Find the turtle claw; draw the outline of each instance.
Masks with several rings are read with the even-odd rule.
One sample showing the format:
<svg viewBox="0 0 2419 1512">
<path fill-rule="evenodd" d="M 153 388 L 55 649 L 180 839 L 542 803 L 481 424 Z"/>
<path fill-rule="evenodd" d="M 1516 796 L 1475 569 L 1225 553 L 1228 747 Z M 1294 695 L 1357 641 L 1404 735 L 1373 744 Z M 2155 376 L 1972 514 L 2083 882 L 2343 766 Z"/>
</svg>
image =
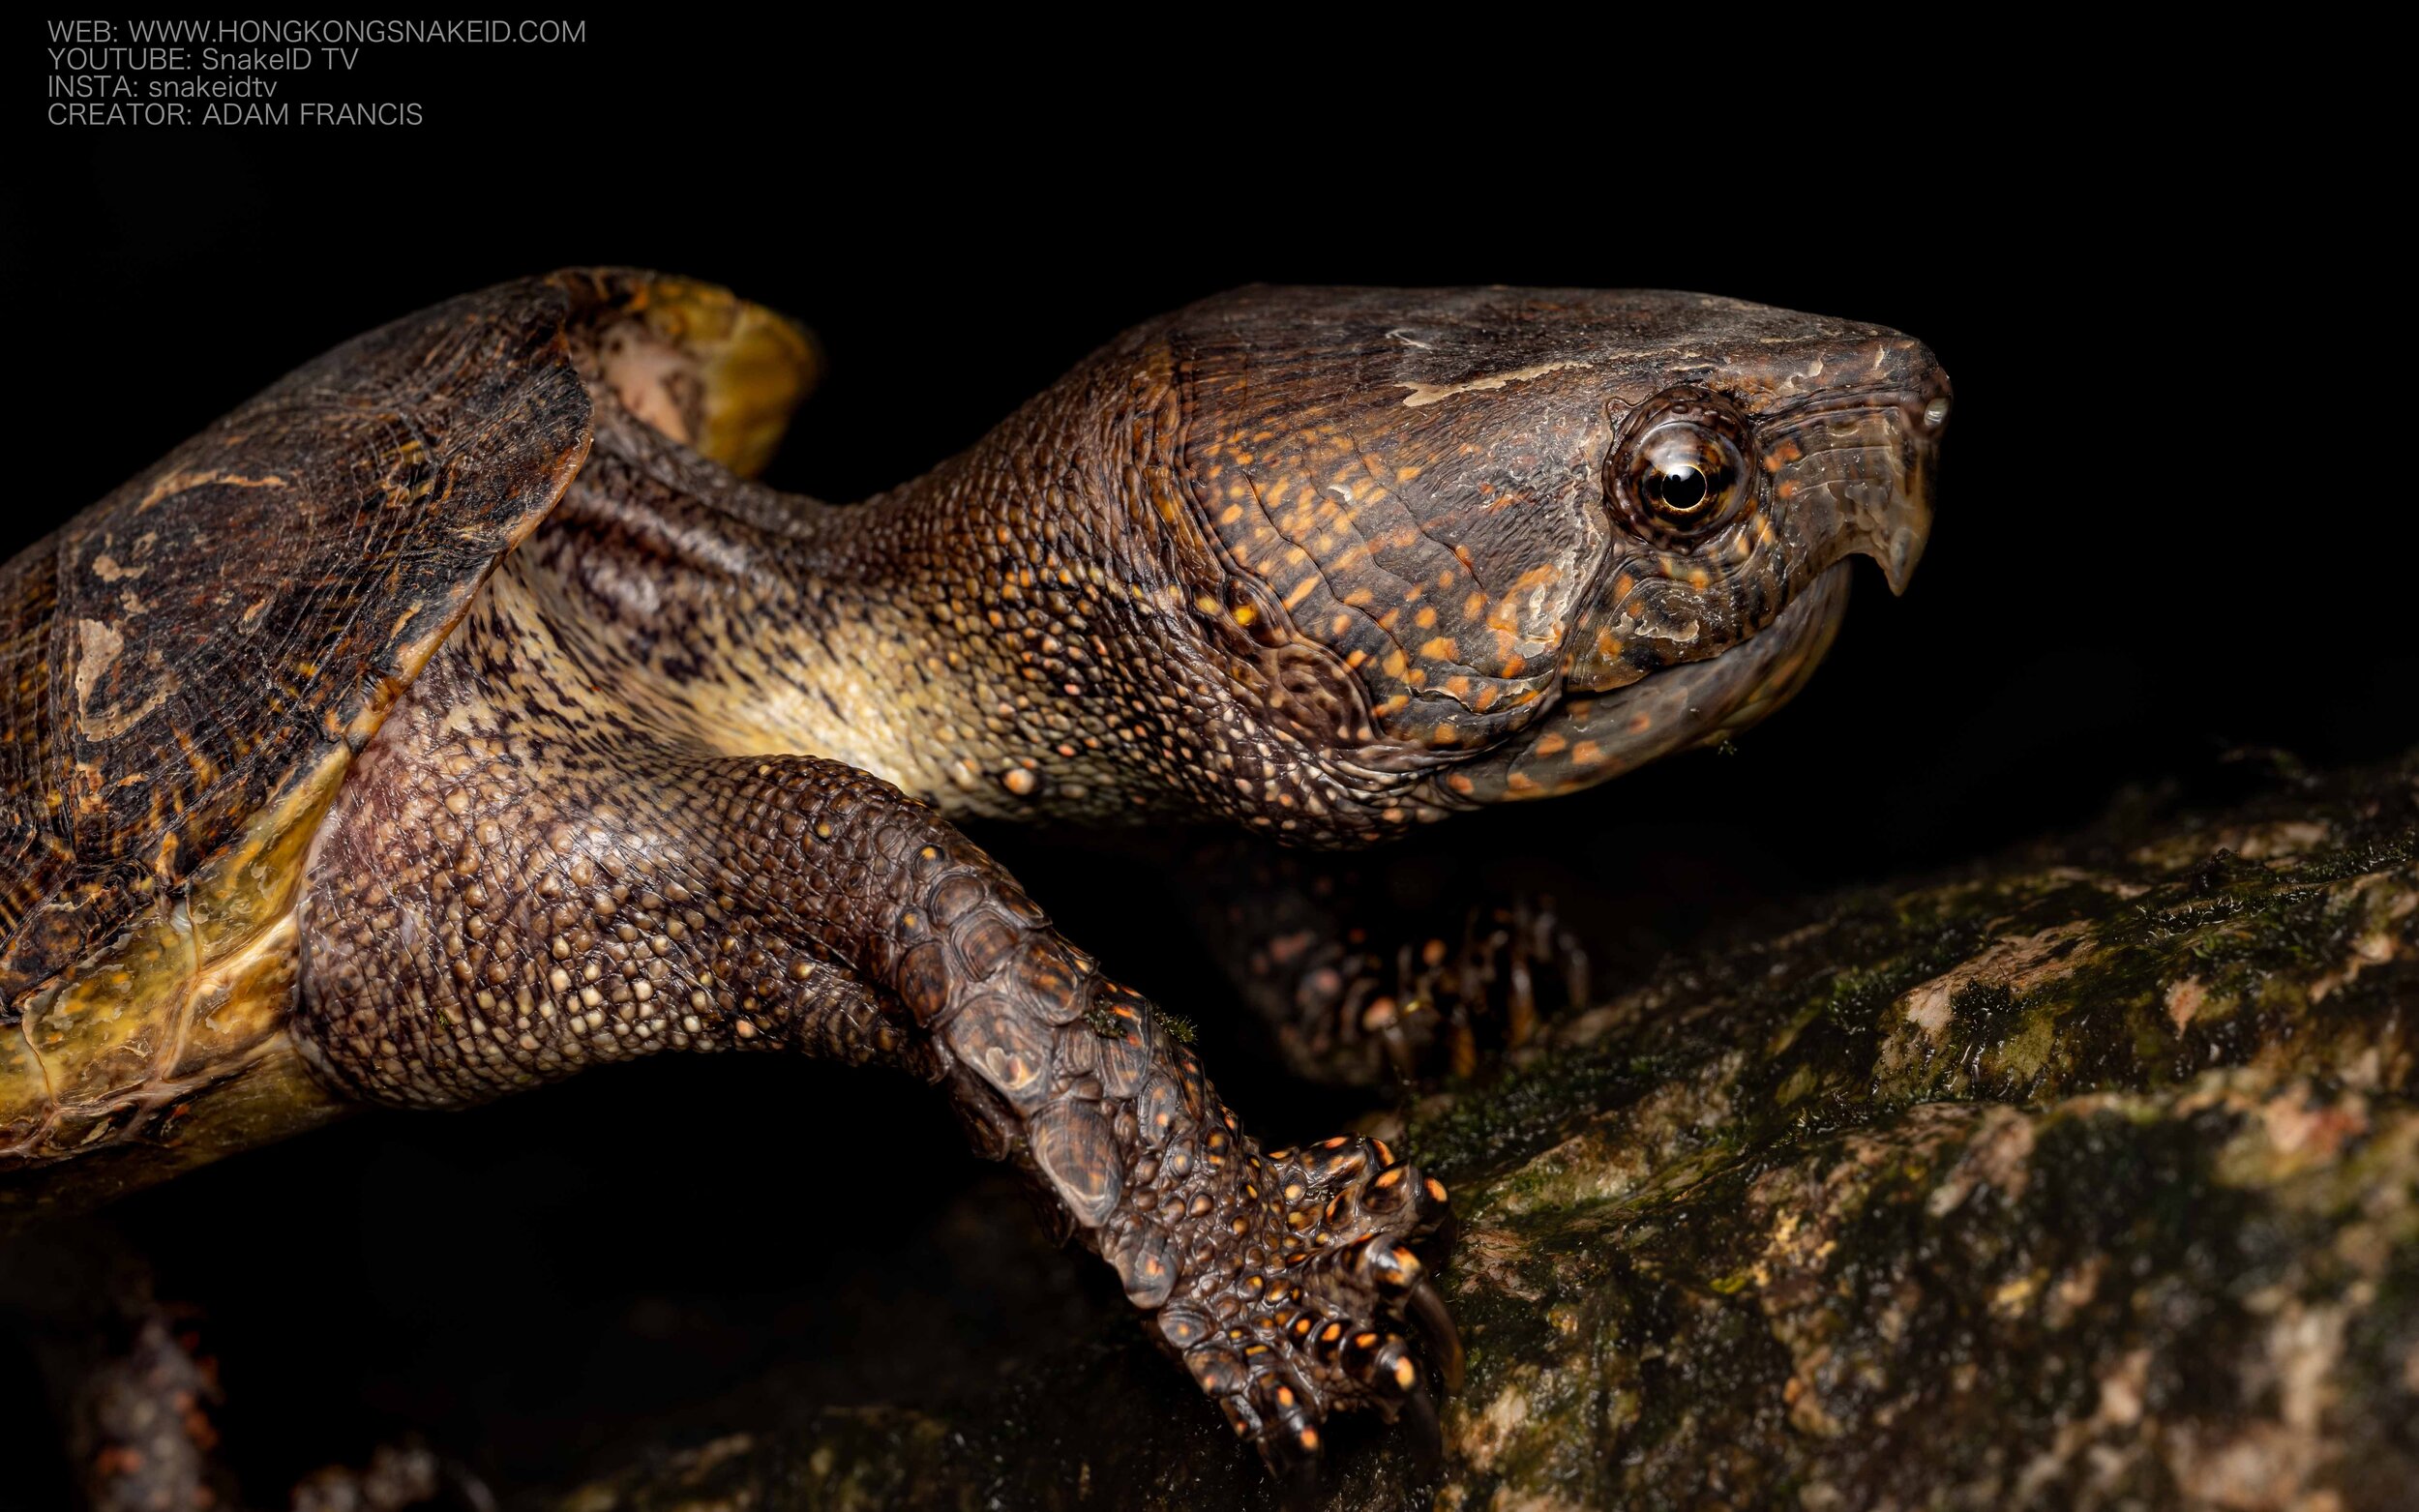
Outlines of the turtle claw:
<svg viewBox="0 0 2419 1512">
<path fill-rule="evenodd" d="M 1324 1442 L 1312 1419 L 1309 1402 L 1292 1383 L 1263 1377 L 1259 1416 L 1262 1427 L 1258 1445 L 1263 1460 L 1290 1506 L 1316 1506 L 1324 1463 Z"/>
<path fill-rule="evenodd" d="M 1443 1452 L 1429 1369 L 1449 1388 L 1462 1379 L 1462 1349 L 1443 1299 L 1411 1244 L 1438 1229 L 1448 1216 L 1446 1190 L 1375 1139 L 1337 1138 L 1296 1150 L 1247 1156 L 1243 1207 L 1203 1207 L 1199 1218 L 1218 1236 L 1203 1252 L 1231 1254 L 1240 1239 L 1245 1262 L 1207 1268 L 1157 1312 L 1157 1331 L 1242 1438 L 1251 1442 L 1289 1497 L 1315 1489 L 1327 1419 L 1341 1410 L 1373 1409 L 1390 1423 L 1406 1423 L 1424 1465 L 1436 1462 Z"/>
<path fill-rule="evenodd" d="M 1412 1319 L 1418 1324 L 1430 1360 L 1436 1365 L 1447 1391 L 1457 1395 L 1464 1383 L 1465 1356 L 1458 1331 L 1433 1280 L 1422 1276 L 1409 1293 L 1408 1308 Z"/>
<path fill-rule="evenodd" d="M 1297 1454 L 1283 1464 L 1264 1447 L 1263 1458 L 1277 1485 L 1280 1504 L 1292 1512 L 1312 1512 L 1323 1504 L 1322 1486 L 1324 1462 L 1323 1451 L 1316 1449 Z"/>
<path fill-rule="evenodd" d="M 1433 1400 L 1424 1387 L 1415 1386 L 1398 1408 L 1397 1421 L 1402 1424 L 1411 1442 L 1416 1459 L 1422 1471 L 1432 1473 L 1442 1469 L 1444 1462 L 1444 1443 L 1437 1410 Z"/>
</svg>

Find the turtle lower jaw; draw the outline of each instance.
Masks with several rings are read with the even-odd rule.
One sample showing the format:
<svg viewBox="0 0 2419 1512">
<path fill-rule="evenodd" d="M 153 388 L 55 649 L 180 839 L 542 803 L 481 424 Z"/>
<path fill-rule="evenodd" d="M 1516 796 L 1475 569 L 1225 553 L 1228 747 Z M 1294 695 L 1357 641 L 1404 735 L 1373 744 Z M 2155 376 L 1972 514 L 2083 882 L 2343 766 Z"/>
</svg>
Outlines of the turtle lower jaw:
<svg viewBox="0 0 2419 1512">
<path fill-rule="evenodd" d="M 1677 751 L 1720 740 L 1762 720 L 1801 689 L 1831 645 L 1845 612 L 1851 576 L 1847 562 L 1826 570 L 1764 629 L 1716 656 L 1671 667 L 1611 691 L 1569 695 L 1514 740 L 1433 777 L 1427 784 L 1437 804 L 1456 809 L 1557 795 L 1593 786 Z"/>
</svg>

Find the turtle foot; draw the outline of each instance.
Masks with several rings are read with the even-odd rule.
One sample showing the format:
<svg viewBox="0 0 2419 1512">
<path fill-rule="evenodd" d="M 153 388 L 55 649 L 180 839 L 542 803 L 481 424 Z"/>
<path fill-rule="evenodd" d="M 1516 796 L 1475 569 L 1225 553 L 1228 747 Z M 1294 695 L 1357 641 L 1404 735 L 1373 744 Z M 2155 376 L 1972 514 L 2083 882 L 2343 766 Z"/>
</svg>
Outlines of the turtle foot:
<svg viewBox="0 0 2419 1512">
<path fill-rule="evenodd" d="M 1282 1487 L 1299 1496 L 1315 1487 L 1323 1451 L 1322 1425 L 1337 1412 L 1367 1409 L 1410 1430 L 1424 1460 L 1441 1454 L 1430 1381 L 1449 1391 L 1459 1385 L 1462 1355 L 1457 1332 L 1413 1244 L 1439 1232 L 1448 1214 L 1445 1187 L 1373 1139 L 1341 1137 L 1263 1157 L 1242 1192 L 1250 1207 L 1226 1222 L 1226 1240 L 1213 1251 L 1229 1260 L 1208 1266 L 1156 1314 L 1156 1330 L 1241 1438 L 1252 1443 Z"/>
<path fill-rule="evenodd" d="M 1593 1001 L 1590 953 L 1548 896 L 1524 894 L 1507 903 L 1473 907 L 1435 931 L 1404 934 L 1391 923 L 1349 922 L 1340 904 L 1311 927 L 1269 931 L 1242 954 L 1244 995 L 1270 1023 L 1289 1068 L 1309 1080 L 1349 1085 L 1475 1074 L 1494 1055 L 1531 1041 L 1546 1019 Z"/>
</svg>

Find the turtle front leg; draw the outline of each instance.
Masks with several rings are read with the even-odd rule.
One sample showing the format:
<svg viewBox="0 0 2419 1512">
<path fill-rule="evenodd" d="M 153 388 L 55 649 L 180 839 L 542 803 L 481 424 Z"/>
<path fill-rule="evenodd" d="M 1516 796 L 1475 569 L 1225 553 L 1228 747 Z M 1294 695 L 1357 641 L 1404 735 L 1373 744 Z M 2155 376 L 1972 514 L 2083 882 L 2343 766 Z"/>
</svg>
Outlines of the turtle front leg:
<svg viewBox="0 0 2419 1512">
<path fill-rule="evenodd" d="M 1426 1328 L 1448 1380 L 1458 1371 L 1457 1341 L 1410 1244 L 1434 1230 L 1447 1209 L 1445 1189 L 1374 1140 L 1336 1139 L 1297 1152 L 1264 1153 L 1210 1086 L 1195 1056 L 1147 998 L 1104 975 L 989 857 L 930 810 L 855 768 L 812 757 L 732 758 L 658 751 L 567 770 L 451 760 L 441 720 L 426 726 L 432 745 L 358 776 L 316 856 L 304 900 L 308 964 L 301 1033 L 328 1076 L 358 1096 L 425 1106 L 471 1100 L 601 1060 L 665 1048 L 783 1048 L 908 1067 L 947 1088 L 981 1152 L 1024 1169 L 1065 1232 L 1108 1261 L 1152 1331 L 1282 1478 L 1315 1463 L 1325 1417 L 1361 1407 L 1435 1428 L 1409 1322 Z"/>
</svg>

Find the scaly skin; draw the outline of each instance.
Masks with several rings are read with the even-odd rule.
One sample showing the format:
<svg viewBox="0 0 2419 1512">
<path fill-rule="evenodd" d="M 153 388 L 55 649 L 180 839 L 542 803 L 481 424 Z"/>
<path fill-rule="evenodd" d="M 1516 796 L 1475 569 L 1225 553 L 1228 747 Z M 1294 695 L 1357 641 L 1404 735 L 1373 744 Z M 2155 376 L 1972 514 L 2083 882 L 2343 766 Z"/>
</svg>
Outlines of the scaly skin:
<svg viewBox="0 0 2419 1512">
<path fill-rule="evenodd" d="M 565 275 L 447 306 L 323 363 L 72 525 L 17 608 L 19 694 L 72 680 L 86 788 L 151 795 L 84 837 L 47 738 L 17 740 L 19 828 L 55 860 L 10 917 L 23 986 L 0 1109 L 10 1160 L 138 1156 L 218 1082 L 281 1087 L 306 1064 L 319 1092 L 255 1099 L 247 1141 L 347 1100 L 449 1108 L 655 1049 L 775 1048 L 899 1068 L 944 1085 L 980 1149 L 1024 1168 L 1069 1233 L 1107 1259 L 1160 1338 L 1281 1476 L 1314 1464 L 1326 1416 L 1361 1406 L 1432 1423 L 1412 1321 L 1449 1380 L 1459 1348 L 1409 1247 L 1442 1219 L 1445 1192 L 1367 1140 L 1264 1155 L 1146 998 L 1107 977 L 947 820 L 963 815 L 1093 821 L 1208 814 L 1297 844 L 1359 845 L 1465 808 L 1570 790 L 1762 717 L 1804 682 L 1844 608 L 1842 558 L 1868 553 L 1899 583 L 1922 545 L 1945 381 L 1922 346 L 1893 332 L 1680 294 L 1245 289 L 1128 333 L 934 474 L 850 510 L 774 493 L 742 479 L 801 379 L 804 344 L 772 318 L 697 285 L 612 273 Z M 273 773 L 181 755 L 249 752 L 219 721 L 198 734 L 188 668 L 120 656 L 121 634 L 59 619 L 146 610 L 108 577 L 162 499 L 249 526 L 268 565 L 308 548 L 314 575 L 343 577 L 328 539 L 352 519 L 377 585 L 329 646 L 210 695 L 232 703 L 340 665 L 367 690 L 296 726 Z M 461 402 L 468 374 L 551 429 L 509 448 Z M 251 817 L 230 799 L 154 845 L 181 793 L 285 794 Z M 144 913 L 105 856 L 150 855 L 144 888 L 210 906 Z M 262 527 L 289 489 L 331 500 L 301 544 Z M 134 708 L 159 716 L 121 777 L 108 743 Z M 177 611 L 206 617 L 241 607 L 197 588 Z M 485 454 L 503 450 L 512 476 L 483 488 Z M 478 535 L 448 523 L 463 498 L 482 509 Z"/>
<path fill-rule="evenodd" d="M 629 532 L 631 489 L 619 489 L 610 529 L 583 490 L 501 572 L 359 761 L 311 860 L 300 919 L 311 948 L 297 1032 L 327 1080 L 365 1102 L 452 1107 L 606 1061 L 664 1049 L 767 1049 L 890 1065 L 944 1085 L 982 1153 L 1027 1170 L 1071 1236 L 1111 1262 L 1131 1298 L 1236 1426 L 1286 1470 L 1315 1448 L 1324 1415 L 1353 1406 L 1426 1412 L 1405 1318 L 1440 1319 L 1408 1248 L 1443 1216 L 1445 1191 L 1369 1141 L 1342 1141 L 1275 1159 L 1259 1150 L 1144 997 L 1101 973 L 992 861 L 931 809 L 857 768 L 821 756 L 736 755 L 711 749 L 696 732 L 730 691 L 715 679 L 645 680 L 642 666 L 665 666 L 669 614 L 619 614 L 581 586 L 638 567 L 662 539 Z M 723 560 L 765 540 L 725 520 Z M 605 427 L 600 446 L 648 445 L 638 433 Z M 702 593 L 705 611 L 761 597 Z M 592 462 L 591 478 L 628 481 L 611 462 Z"/>
</svg>

